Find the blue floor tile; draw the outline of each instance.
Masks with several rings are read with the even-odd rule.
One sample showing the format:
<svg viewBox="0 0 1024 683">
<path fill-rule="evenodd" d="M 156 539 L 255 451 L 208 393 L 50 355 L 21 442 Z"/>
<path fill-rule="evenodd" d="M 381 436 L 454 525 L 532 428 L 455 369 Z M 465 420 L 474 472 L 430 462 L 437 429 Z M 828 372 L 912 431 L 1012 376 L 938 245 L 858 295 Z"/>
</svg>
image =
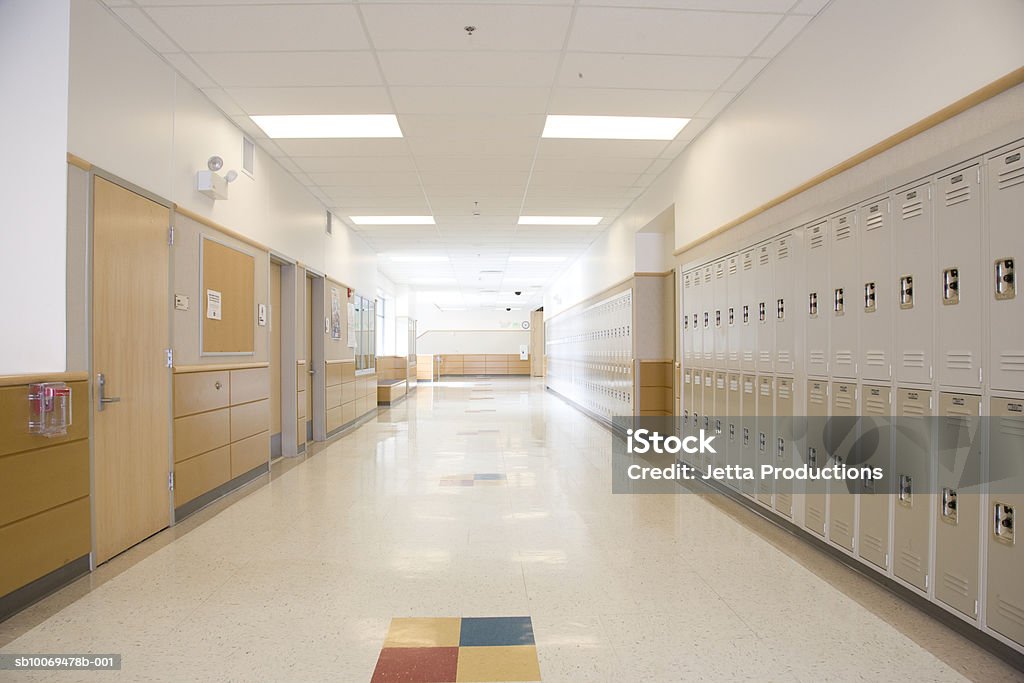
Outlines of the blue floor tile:
<svg viewBox="0 0 1024 683">
<path fill-rule="evenodd" d="M 460 646 L 508 646 L 535 645 L 531 617 L 488 617 L 486 618 L 462 618 Z"/>
</svg>

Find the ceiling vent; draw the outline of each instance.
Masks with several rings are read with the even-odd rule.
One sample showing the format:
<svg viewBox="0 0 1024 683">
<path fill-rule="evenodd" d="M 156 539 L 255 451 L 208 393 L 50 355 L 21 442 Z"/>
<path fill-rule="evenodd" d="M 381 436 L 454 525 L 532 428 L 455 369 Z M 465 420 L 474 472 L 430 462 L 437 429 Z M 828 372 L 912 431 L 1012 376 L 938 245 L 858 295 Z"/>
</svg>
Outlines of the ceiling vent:
<svg viewBox="0 0 1024 683">
<path fill-rule="evenodd" d="M 326 234 L 331 235 L 333 234 L 333 217 L 330 211 L 326 211 Z"/>
</svg>

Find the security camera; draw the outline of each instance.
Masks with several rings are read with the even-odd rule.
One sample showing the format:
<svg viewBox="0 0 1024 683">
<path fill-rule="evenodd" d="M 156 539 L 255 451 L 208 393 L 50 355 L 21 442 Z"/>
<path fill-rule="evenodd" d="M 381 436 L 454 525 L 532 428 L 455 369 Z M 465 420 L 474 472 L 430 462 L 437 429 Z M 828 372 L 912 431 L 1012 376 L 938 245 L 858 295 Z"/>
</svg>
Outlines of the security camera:
<svg viewBox="0 0 1024 683">
<path fill-rule="evenodd" d="M 509 312 L 511 311 L 511 307 L 506 307 L 505 311 Z"/>
<path fill-rule="evenodd" d="M 516 291 L 514 292 L 516 296 L 521 296 L 522 292 L 520 291 Z"/>
</svg>

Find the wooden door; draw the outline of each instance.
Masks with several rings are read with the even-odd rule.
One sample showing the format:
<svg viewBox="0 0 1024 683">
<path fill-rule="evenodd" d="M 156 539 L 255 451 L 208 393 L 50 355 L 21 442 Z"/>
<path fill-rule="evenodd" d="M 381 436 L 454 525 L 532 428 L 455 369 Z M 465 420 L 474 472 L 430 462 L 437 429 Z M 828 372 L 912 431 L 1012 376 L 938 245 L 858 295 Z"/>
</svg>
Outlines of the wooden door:
<svg viewBox="0 0 1024 683">
<path fill-rule="evenodd" d="M 101 563 L 168 526 L 170 518 L 169 473 L 170 376 L 166 354 L 170 343 L 169 310 L 169 209 L 102 178 L 95 177 L 93 191 L 93 310 L 92 315 L 94 391 L 94 484 L 96 563 Z M 101 391 L 100 374 L 105 380 Z"/>
<path fill-rule="evenodd" d="M 272 261 L 270 265 L 270 298 L 269 317 L 270 335 L 271 421 L 272 457 L 279 457 L 282 453 L 281 435 L 282 431 L 282 369 L 281 364 L 282 350 L 281 299 L 282 269 L 281 264 Z"/>
</svg>

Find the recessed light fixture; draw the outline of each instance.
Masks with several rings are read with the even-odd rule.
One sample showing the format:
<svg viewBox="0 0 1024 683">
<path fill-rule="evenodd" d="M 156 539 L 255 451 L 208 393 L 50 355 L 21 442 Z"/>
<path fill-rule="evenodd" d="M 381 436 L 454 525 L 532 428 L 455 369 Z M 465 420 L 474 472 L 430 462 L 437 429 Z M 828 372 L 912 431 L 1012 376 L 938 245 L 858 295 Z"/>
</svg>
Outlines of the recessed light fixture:
<svg viewBox="0 0 1024 683">
<path fill-rule="evenodd" d="M 249 117 L 271 138 L 403 138 L 396 116 L 392 114 L 378 115 L 274 115 Z"/>
<path fill-rule="evenodd" d="M 652 140 L 673 140 L 690 120 L 686 118 L 614 116 L 590 116 L 548 115 L 542 137 L 547 138 L 600 139 Z"/>
<path fill-rule="evenodd" d="M 559 225 L 582 226 L 592 226 L 597 225 L 601 221 L 603 217 L 588 216 L 520 216 L 518 220 L 518 225 Z"/>
<path fill-rule="evenodd" d="M 536 263 L 547 262 L 560 262 L 565 260 L 565 257 L 555 256 L 509 256 L 509 262 L 532 262 Z"/>
<path fill-rule="evenodd" d="M 449 258 L 445 256 L 417 255 L 393 255 L 389 257 L 391 261 L 395 262 L 418 263 L 437 263 L 448 262 Z"/>
<path fill-rule="evenodd" d="M 431 216 L 349 216 L 350 220 L 357 225 L 434 225 L 436 220 Z"/>
</svg>

